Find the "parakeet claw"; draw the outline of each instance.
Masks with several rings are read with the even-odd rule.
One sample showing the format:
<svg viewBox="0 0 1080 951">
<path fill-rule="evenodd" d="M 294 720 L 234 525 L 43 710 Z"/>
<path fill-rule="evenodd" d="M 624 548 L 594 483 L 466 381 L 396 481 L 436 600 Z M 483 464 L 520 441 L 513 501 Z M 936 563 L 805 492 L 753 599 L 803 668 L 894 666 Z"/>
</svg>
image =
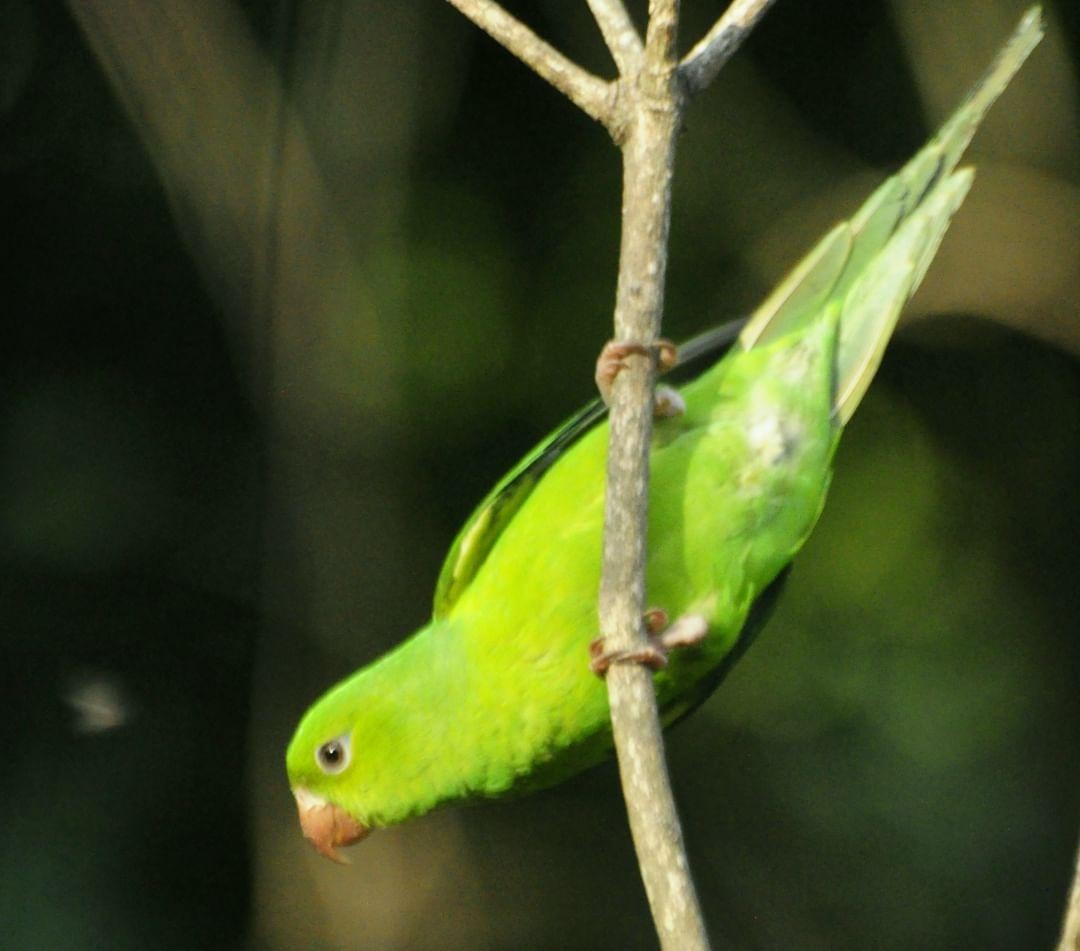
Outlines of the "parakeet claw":
<svg viewBox="0 0 1080 951">
<path fill-rule="evenodd" d="M 604 638 L 596 638 L 588 645 L 591 657 L 590 669 L 599 676 L 603 677 L 612 665 L 618 663 L 639 663 L 655 671 L 666 667 L 670 650 L 700 643 L 708 634 L 708 622 L 703 616 L 692 614 L 682 616 L 669 626 L 667 613 L 657 607 L 647 610 L 643 618 L 649 637 L 648 645 L 642 649 L 630 650 L 604 651 Z"/>
<path fill-rule="evenodd" d="M 646 610 L 643 616 L 643 620 L 647 631 L 650 636 L 659 635 L 669 626 L 669 618 L 667 612 L 657 606 Z"/>
<path fill-rule="evenodd" d="M 632 355 L 651 356 L 655 355 L 659 371 L 663 372 L 675 365 L 678 359 L 677 347 L 667 339 L 660 339 L 651 347 L 632 342 L 608 341 L 597 360 L 595 377 L 597 385 L 604 402 L 610 404 L 612 386 L 620 371 L 626 368 L 625 359 Z M 667 402 L 661 406 L 661 391 L 657 390 L 657 416 L 664 417 L 676 415 L 686 409 L 679 396 L 666 387 L 664 397 Z"/>
</svg>

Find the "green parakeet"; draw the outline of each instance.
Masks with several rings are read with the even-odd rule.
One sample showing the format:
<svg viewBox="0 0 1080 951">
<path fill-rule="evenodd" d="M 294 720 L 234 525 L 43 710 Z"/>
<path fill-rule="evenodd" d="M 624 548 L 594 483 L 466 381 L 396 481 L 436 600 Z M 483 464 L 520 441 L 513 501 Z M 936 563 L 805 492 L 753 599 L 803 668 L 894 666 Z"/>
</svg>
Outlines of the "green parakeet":
<svg viewBox="0 0 1080 951">
<path fill-rule="evenodd" d="M 522 792 L 556 782 L 602 759 L 612 747 L 605 683 L 589 669 L 589 647 L 597 633 L 607 427 L 601 407 L 583 410 L 536 448 L 485 499 L 456 538 L 438 582 L 432 620 L 399 647 L 329 690 L 304 716 L 287 751 L 287 767 L 305 835 L 328 857 L 368 833 L 453 801 Z M 736 654 L 750 612 L 804 543 L 823 508 L 837 439 L 867 390 L 904 303 L 917 288 L 972 180 L 972 170 L 955 168 L 983 116 L 1042 35 L 1040 13 L 1030 10 L 989 72 L 935 137 L 854 214 L 825 235 L 750 318 L 722 358 L 679 391 L 685 407 L 654 424 L 646 581 L 648 603 L 705 634 L 675 651 L 654 678 L 664 723 L 671 723 L 694 707 L 714 688 Z M 722 332 L 688 348 L 693 353 L 715 344 Z"/>
</svg>

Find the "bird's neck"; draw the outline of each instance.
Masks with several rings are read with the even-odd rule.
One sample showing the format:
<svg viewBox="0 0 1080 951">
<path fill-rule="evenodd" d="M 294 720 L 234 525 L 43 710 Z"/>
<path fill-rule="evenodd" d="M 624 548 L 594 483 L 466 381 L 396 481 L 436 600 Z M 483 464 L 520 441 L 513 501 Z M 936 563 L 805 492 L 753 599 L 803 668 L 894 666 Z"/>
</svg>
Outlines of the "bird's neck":
<svg viewBox="0 0 1080 951">
<path fill-rule="evenodd" d="M 439 620 L 432 623 L 357 675 L 358 731 L 353 738 L 356 761 L 360 765 L 367 750 L 370 766 L 359 794 L 365 819 L 375 826 L 391 825 L 424 813 L 442 803 L 485 791 L 484 760 L 474 745 L 475 719 L 467 664 L 458 630 L 452 623 Z"/>
</svg>

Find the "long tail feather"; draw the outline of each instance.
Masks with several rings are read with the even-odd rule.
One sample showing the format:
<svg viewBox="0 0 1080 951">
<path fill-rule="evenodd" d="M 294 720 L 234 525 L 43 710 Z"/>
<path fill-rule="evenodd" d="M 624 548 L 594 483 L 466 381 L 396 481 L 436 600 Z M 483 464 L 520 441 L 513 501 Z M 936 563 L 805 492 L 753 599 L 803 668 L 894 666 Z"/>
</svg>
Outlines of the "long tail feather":
<svg viewBox="0 0 1080 951">
<path fill-rule="evenodd" d="M 875 374 L 902 307 L 918 287 L 954 215 L 966 195 L 972 180 L 971 170 L 953 171 L 989 108 L 1000 95 L 1043 35 L 1041 9 L 1035 6 L 1028 11 L 988 71 L 937 134 L 900 171 L 881 185 L 850 220 L 831 230 L 756 311 L 740 334 L 739 345 L 746 350 L 806 327 L 824 311 L 826 303 L 841 301 L 840 342 L 837 354 L 835 417 L 841 426 L 850 419 Z"/>
</svg>

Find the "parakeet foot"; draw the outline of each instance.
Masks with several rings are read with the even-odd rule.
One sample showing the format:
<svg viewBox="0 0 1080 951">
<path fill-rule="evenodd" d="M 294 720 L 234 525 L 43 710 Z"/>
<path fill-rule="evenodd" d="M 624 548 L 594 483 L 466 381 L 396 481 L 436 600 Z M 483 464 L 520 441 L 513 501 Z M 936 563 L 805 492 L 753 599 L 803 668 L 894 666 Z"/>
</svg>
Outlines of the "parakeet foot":
<svg viewBox="0 0 1080 951">
<path fill-rule="evenodd" d="M 669 340 L 661 339 L 652 347 L 630 342 L 608 341 L 602 350 L 596 365 L 595 379 L 603 401 L 610 404 L 611 388 L 618 373 L 626 367 L 625 359 L 632 355 L 649 356 L 655 354 L 659 371 L 663 372 L 677 364 L 677 348 Z M 661 390 L 657 391 L 657 416 L 664 417 L 678 415 L 685 408 L 677 394 L 665 387 L 664 399 L 666 403 L 661 404 Z"/>
<path fill-rule="evenodd" d="M 638 663 L 657 671 L 667 666 L 669 651 L 700 643 L 708 634 L 708 622 L 703 616 L 692 614 L 682 616 L 669 626 L 667 615 L 662 609 L 654 608 L 645 613 L 644 619 L 648 633 L 648 645 L 642 649 L 609 651 L 604 650 L 604 638 L 597 638 L 590 643 L 589 649 L 591 657 L 590 669 L 602 678 L 614 663 Z"/>
</svg>

